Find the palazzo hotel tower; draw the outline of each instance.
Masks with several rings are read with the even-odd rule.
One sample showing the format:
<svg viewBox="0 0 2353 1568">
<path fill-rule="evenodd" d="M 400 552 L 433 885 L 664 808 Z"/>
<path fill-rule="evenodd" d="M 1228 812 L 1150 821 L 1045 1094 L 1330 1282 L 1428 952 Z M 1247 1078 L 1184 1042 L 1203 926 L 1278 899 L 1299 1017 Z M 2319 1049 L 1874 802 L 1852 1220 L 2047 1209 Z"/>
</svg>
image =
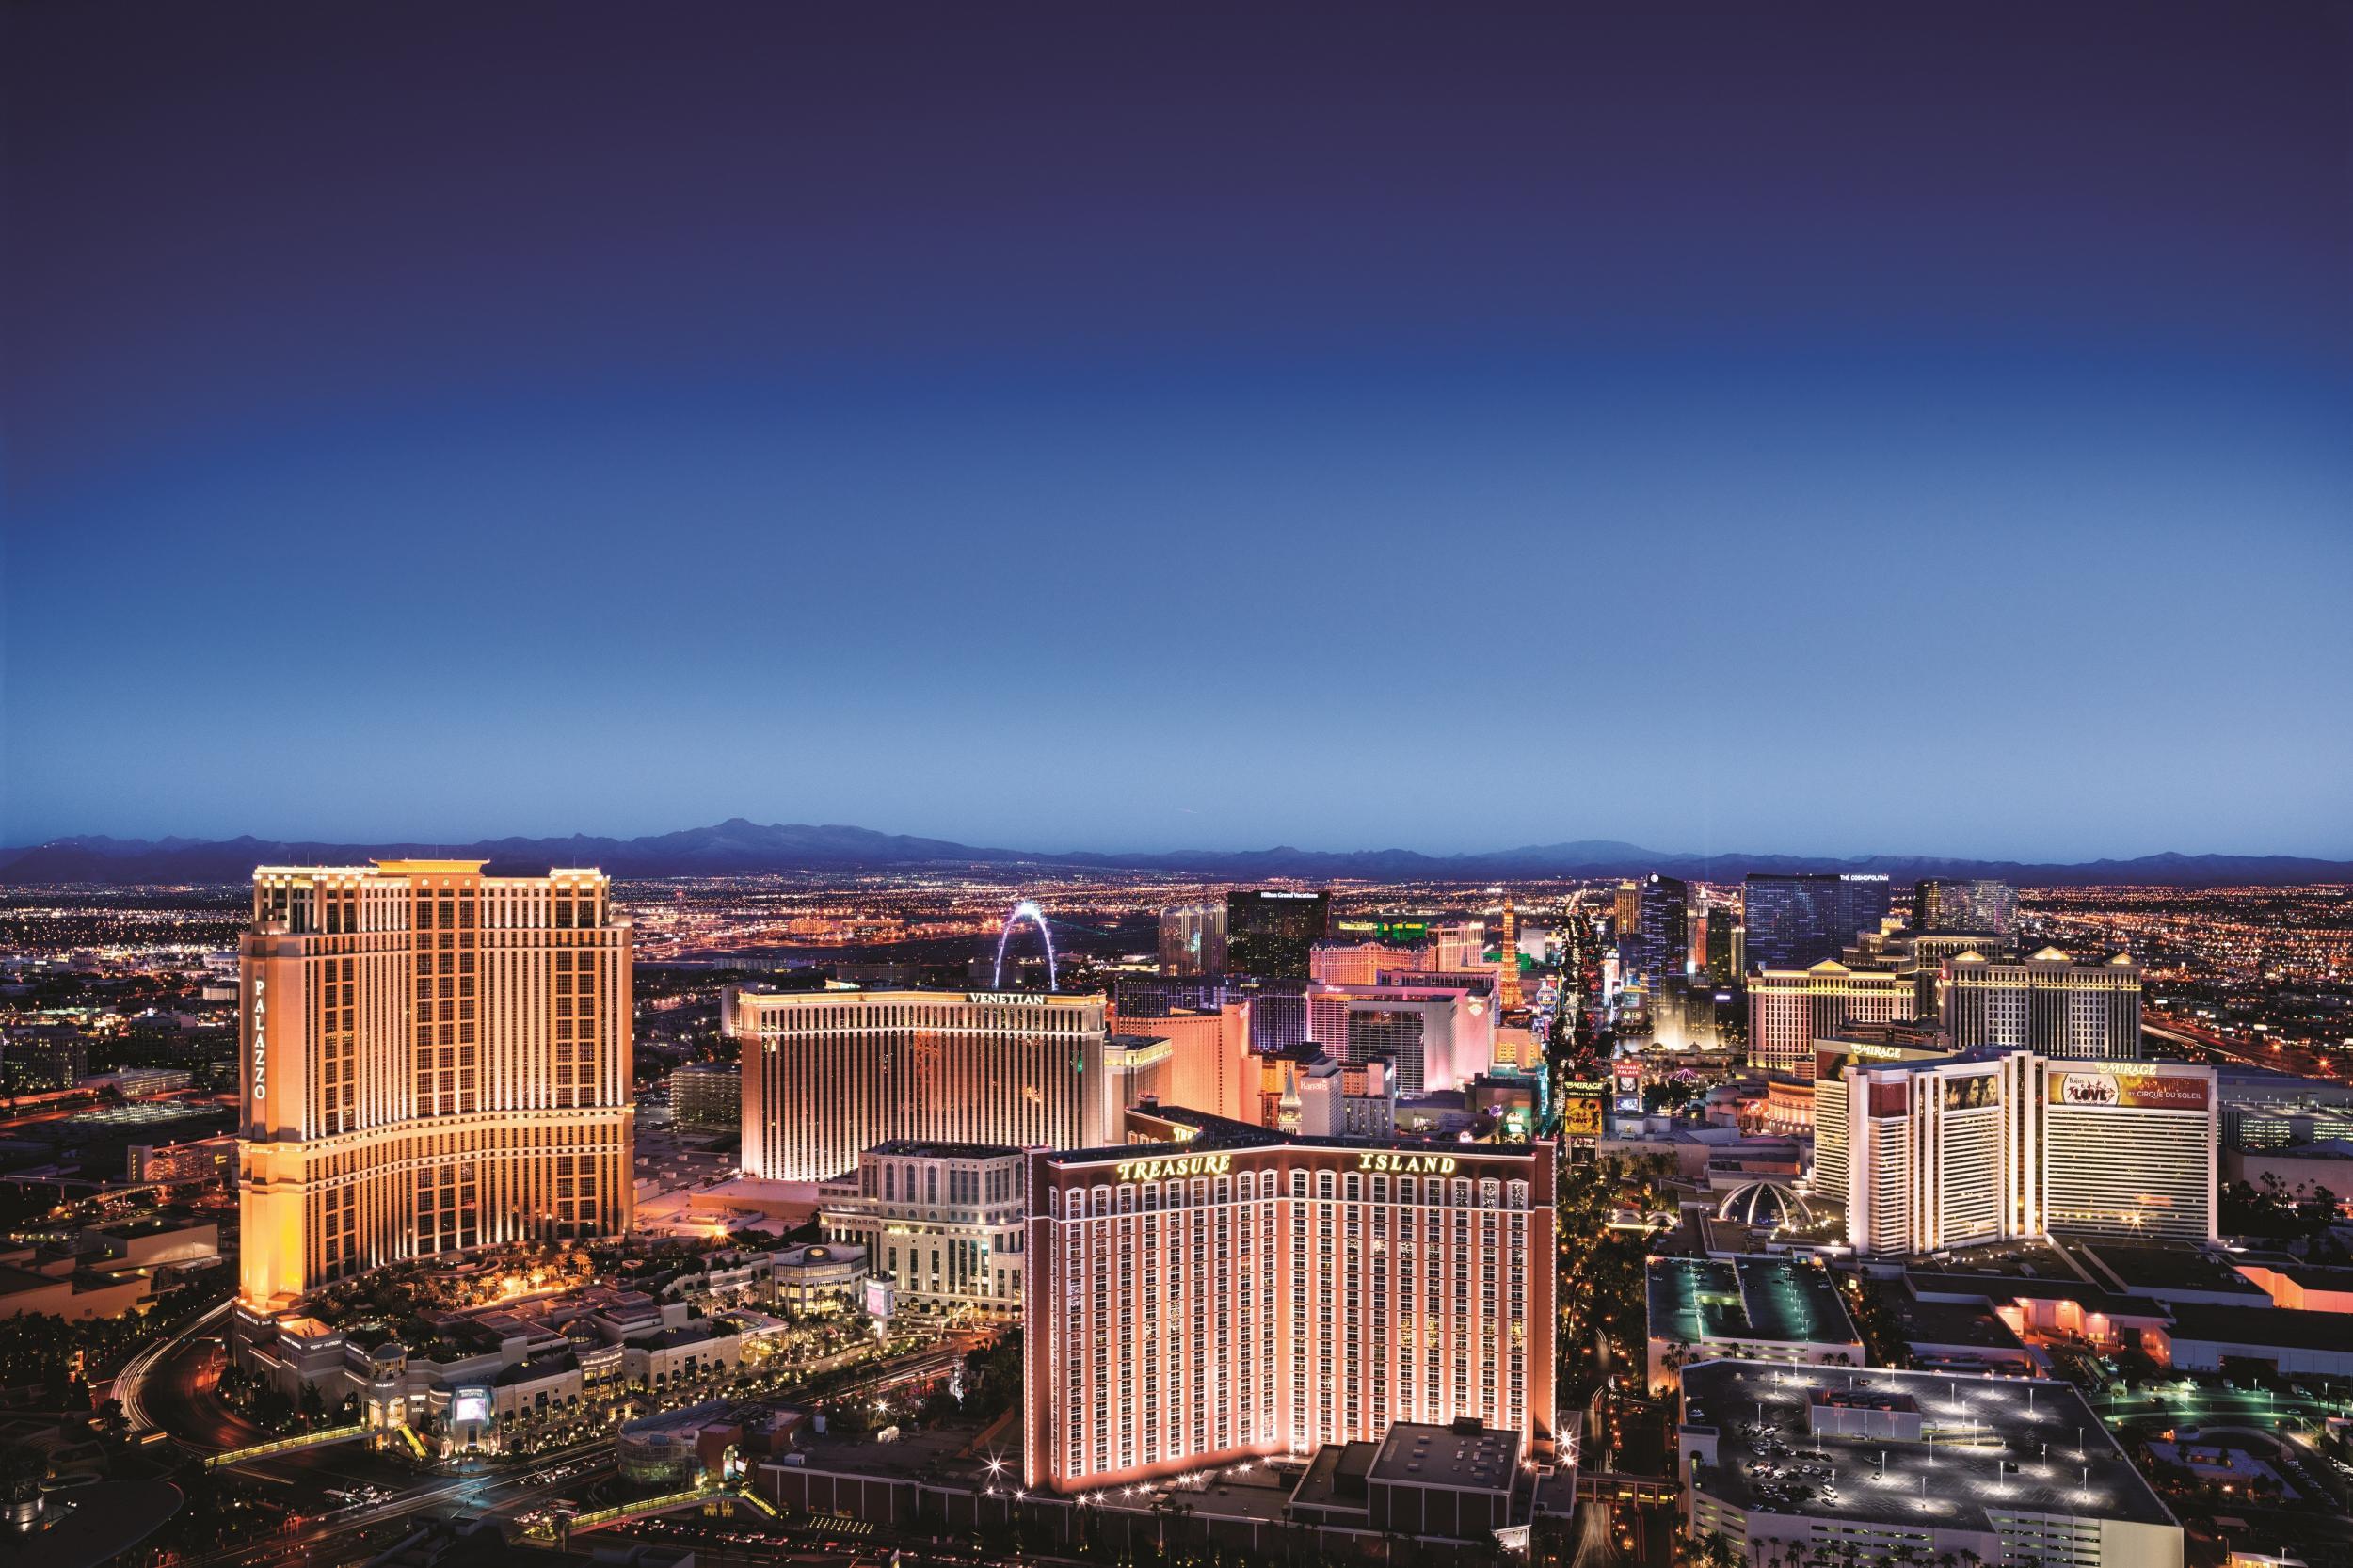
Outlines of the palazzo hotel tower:
<svg viewBox="0 0 2353 1568">
<path fill-rule="evenodd" d="M 629 921 L 613 914 L 607 877 L 594 870 L 557 870 L 543 877 L 489 877 L 477 860 L 387 860 L 361 867 L 264 867 L 254 873 L 252 917 L 240 952 L 242 1301 L 250 1309 L 284 1308 L 318 1285 L 400 1260 L 520 1239 L 565 1239 L 626 1231 L 632 1216 L 632 964 Z"/>
</svg>

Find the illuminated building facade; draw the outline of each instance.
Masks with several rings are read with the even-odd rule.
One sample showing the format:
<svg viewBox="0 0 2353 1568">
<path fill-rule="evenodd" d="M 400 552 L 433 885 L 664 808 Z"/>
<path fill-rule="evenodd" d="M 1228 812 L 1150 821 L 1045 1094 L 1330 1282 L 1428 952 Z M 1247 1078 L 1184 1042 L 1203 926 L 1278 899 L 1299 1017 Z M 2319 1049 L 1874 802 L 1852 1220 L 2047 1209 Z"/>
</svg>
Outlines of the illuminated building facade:
<svg viewBox="0 0 2353 1568">
<path fill-rule="evenodd" d="M 865 1248 L 871 1270 L 892 1275 L 899 1304 L 931 1311 L 972 1310 L 993 1316 L 1014 1316 L 1020 1310 L 1026 1215 L 1023 1192 L 1029 1155 L 1004 1145 L 892 1141 L 861 1152 L 856 1168 L 819 1185 L 820 1221 L 829 1239 Z"/>
<path fill-rule="evenodd" d="M 2024 960 L 2005 961 L 1968 952 L 1945 959 L 1939 985 L 1939 1017 L 1956 1048 L 2025 1048 L 2050 1056 L 2079 1059 L 2137 1060 L 2141 1056 L 2141 970 L 2127 953 L 2103 964 L 2083 966 L 2062 950 L 2046 947 Z"/>
<path fill-rule="evenodd" d="M 1159 1096 L 1170 1103 L 1216 1115 L 1253 1120 L 1258 1070 L 1251 1052 L 1251 1002 L 1229 1001 L 1212 1010 L 1173 1010 L 1164 1014 L 1132 1018 L 1116 1007 L 1111 1013 L 1111 1027 L 1120 1032 L 1155 1036 L 1166 1040 L 1171 1054 Z"/>
<path fill-rule="evenodd" d="M 1652 873 L 1638 883 L 1638 912 L 1634 938 L 1630 945 L 1622 934 L 1619 951 L 1629 974 L 1641 974 L 1655 984 L 1660 978 L 1684 975 L 1689 955 L 1689 888 L 1683 881 Z"/>
<path fill-rule="evenodd" d="M 1749 977 L 1749 1062 L 1753 1067 L 1810 1077 L 1814 1066 L 1814 1044 L 1852 1024 L 1884 1022 L 1908 1016 L 1913 1007 L 1913 989 L 1894 971 L 1857 970 L 1828 958 L 1801 970 L 1766 970 Z"/>
<path fill-rule="evenodd" d="M 733 1129 L 741 1124 L 741 1069 L 734 1064 L 691 1062 L 675 1068 L 667 1079 L 673 1122 L 683 1128 Z"/>
<path fill-rule="evenodd" d="M 746 1173 L 773 1179 L 818 1181 L 856 1166 L 860 1150 L 895 1139 L 1052 1148 L 1101 1142 L 1113 1128 L 1129 1080 L 1165 1063 L 1168 1046 L 1109 1045 L 1105 997 L 1012 992 L 857 991 L 779 992 L 733 985 L 723 994 L 722 1027 L 738 1044 L 743 1067 L 742 1153 Z"/>
<path fill-rule="evenodd" d="M 360 867 L 271 867 L 255 872 L 251 926 L 240 942 L 241 1299 L 257 1310 L 287 1306 L 314 1286 L 395 1261 L 520 1239 L 584 1237 L 626 1231 L 632 1219 L 632 1120 L 631 926 L 612 911 L 607 878 L 593 870 L 557 870 L 543 877 L 487 877 L 476 860 L 398 860 Z"/>
<path fill-rule="evenodd" d="M 1227 893 L 1227 963 L 1233 970 L 1257 976 L 1305 978 L 1309 974 L 1309 956 L 1313 945 L 1328 936 L 1331 918 L 1330 893 L 1260 888 L 1236 888 Z"/>
<path fill-rule="evenodd" d="M 1159 970 L 1163 977 L 1180 978 L 1223 975 L 1227 962 L 1226 910 L 1225 903 L 1212 901 L 1177 905 L 1160 911 L 1158 938 Z"/>
<path fill-rule="evenodd" d="M 1814 1191 L 1846 1203 L 1849 1243 L 1861 1254 L 1901 1255 L 2061 1232 L 2198 1241 L 2215 1240 L 2218 1112 L 2213 1068 L 2174 1063 L 2117 1066 L 2052 1060 L 2031 1052 L 1981 1051 L 1886 1061 L 1846 1057 L 1836 1072 L 1816 1081 Z"/>
<path fill-rule="evenodd" d="M 1508 893 L 1503 904 L 1500 953 L 1500 973 L 1497 1001 L 1507 1012 L 1516 1010 L 1523 1006 L 1518 945 L 1518 924 L 1514 904 Z"/>
<path fill-rule="evenodd" d="M 2015 921 L 2018 900 L 2016 888 L 1993 879 L 1922 879 L 1915 889 L 1913 927 L 1923 932 L 1988 934 L 1999 936 L 2009 936 Z"/>
<path fill-rule="evenodd" d="M 1744 879 L 1742 918 L 1747 963 L 1764 969 L 1803 969 L 1826 959 L 1835 959 L 1864 933 L 1877 931 L 1890 911 L 1890 884 L 1885 874 L 1848 873 L 1804 874 L 1751 874 Z"/>
<path fill-rule="evenodd" d="M 1494 1063 L 1497 1016 L 1491 995 L 1465 987 L 1410 986 L 1359 986 L 1315 984 L 1307 995 L 1308 1039 L 1340 1062 L 1356 1065 L 1381 1056 L 1392 1063 L 1401 1095 L 1411 1097 L 1462 1088 Z"/>
<path fill-rule="evenodd" d="M 1305 1454 L 1326 1443 L 1378 1440 L 1392 1424 L 1476 1418 L 1551 1453 L 1554 1397 L 1554 1151 L 1550 1145 L 1474 1152 L 1370 1142 L 1246 1142 L 1213 1130 L 1193 1141 L 1033 1155 L 1031 1166 L 1025 1317 L 1025 1471 L 1029 1486 L 1078 1493 L 1259 1456 Z"/>
</svg>

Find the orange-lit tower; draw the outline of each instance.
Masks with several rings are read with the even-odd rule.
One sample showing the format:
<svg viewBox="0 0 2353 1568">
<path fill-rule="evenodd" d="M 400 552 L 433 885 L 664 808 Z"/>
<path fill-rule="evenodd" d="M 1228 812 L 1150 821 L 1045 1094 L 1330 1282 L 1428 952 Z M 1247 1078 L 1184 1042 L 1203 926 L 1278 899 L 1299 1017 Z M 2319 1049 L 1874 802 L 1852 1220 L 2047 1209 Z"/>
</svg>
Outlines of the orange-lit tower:
<svg viewBox="0 0 2353 1568">
<path fill-rule="evenodd" d="M 514 1240 L 587 1237 L 626 1231 L 632 1214 L 632 956 L 630 921 L 612 912 L 608 879 L 597 870 L 557 870 L 543 877 L 486 877 L 475 860 L 395 860 L 360 867 L 264 867 L 255 872 L 251 925 L 240 943 L 241 1302 L 259 1313 L 285 1307 L 319 1284 L 412 1257 Z"/>
</svg>

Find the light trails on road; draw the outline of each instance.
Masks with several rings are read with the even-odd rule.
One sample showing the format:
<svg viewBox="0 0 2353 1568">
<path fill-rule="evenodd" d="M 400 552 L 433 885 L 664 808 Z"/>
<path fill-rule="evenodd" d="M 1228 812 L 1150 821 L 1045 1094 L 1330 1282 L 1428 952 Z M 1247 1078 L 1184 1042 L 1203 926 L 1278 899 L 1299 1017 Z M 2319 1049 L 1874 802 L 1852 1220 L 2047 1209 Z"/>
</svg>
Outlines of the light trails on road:
<svg viewBox="0 0 2353 1568">
<path fill-rule="evenodd" d="M 135 1354 L 116 1374 L 111 1396 L 119 1401 L 131 1430 L 136 1432 L 152 1426 L 140 1398 L 145 1378 L 158 1361 L 197 1330 L 227 1314 L 232 1303 L 226 1299 L 167 1338 Z"/>
</svg>

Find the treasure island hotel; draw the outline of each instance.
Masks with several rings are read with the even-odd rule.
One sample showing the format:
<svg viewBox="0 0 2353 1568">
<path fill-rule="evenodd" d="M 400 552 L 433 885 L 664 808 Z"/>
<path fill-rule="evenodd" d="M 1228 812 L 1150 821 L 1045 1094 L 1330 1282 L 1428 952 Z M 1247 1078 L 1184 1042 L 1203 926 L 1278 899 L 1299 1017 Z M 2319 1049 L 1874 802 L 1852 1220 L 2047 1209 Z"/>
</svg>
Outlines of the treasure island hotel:
<svg viewBox="0 0 2353 1568">
<path fill-rule="evenodd" d="M 252 1312 L 285 1308 L 318 1285 L 399 1260 L 524 1238 L 558 1239 L 626 1231 L 632 1219 L 632 969 L 629 922 L 612 914 L 608 880 L 596 870 L 557 870 L 543 877 L 485 877 L 480 860 L 394 860 L 363 867 L 266 867 L 255 872 L 251 927 L 241 941 L 242 1302 Z"/>
<path fill-rule="evenodd" d="M 1324 1444 L 1379 1440 L 1392 1424 L 1474 1421 L 1521 1436 L 1530 1458 L 1552 1457 L 1554 1432 L 1555 1150 L 1546 1143 L 1514 1148 L 1300 1139 L 1214 1121 L 1193 1138 L 1031 1156 L 1025 1284 L 1025 1472 L 1028 1485 L 1076 1494 L 1261 1456 L 1305 1454 Z"/>
</svg>

